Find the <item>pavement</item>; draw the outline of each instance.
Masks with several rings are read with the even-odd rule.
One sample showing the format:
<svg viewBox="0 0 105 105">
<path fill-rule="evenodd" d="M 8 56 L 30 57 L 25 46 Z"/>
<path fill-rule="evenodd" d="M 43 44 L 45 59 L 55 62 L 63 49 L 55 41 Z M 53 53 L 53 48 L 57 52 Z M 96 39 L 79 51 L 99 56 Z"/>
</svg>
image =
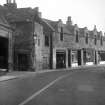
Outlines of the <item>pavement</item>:
<svg viewBox="0 0 105 105">
<path fill-rule="evenodd" d="M 0 82 L 11 80 L 16 79 L 23 77 L 28 77 L 26 76 L 34 75 L 39 73 L 43 73 L 50 72 L 57 71 L 66 70 L 64 71 L 69 70 L 73 71 L 76 70 L 81 70 L 81 68 L 85 70 L 85 69 L 90 68 L 94 68 L 95 71 L 95 67 L 96 68 L 100 67 L 98 68 L 102 67 L 101 72 L 103 70 L 105 70 L 105 68 L 102 68 L 105 67 L 105 65 L 92 65 L 90 66 L 86 66 L 74 67 L 66 69 L 60 69 L 54 70 L 56 69 L 50 70 L 42 70 L 33 72 L 31 71 L 32 72 L 28 71 L 15 71 L 9 72 L 1 76 L 0 77 Z M 94 70 L 93 72 L 95 72 Z"/>
</svg>

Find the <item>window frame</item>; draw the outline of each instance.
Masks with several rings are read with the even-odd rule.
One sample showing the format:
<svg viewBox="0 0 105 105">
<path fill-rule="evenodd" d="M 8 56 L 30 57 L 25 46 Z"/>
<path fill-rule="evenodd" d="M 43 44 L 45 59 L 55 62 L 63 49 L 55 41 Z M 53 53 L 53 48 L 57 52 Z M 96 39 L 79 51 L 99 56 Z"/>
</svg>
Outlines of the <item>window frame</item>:
<svg viewBox="0 0 105 105">
<path fill-rule="evenodd" d="M 86 33 L 85 39 L 85 43 L 88 44 L 89 42 L 89 33 Z"/>
<path fill-rule="evenodd" d="M 50 40 L 48 35 L 45 35 L 45 41 L 44 42 L 46 43 L 44 43 L 46 47 L 49 47 L 50 43 L 49 40 L 50 42 Z"/>
<path fill-rule="evenodd" d="M 64 35 L 62 34 L 64 34 L 63 30 L 64 32 L 63 27 L 59 28 L 61 29 L 60 32 L 60 41 L 63 41 L 64 37 Z"/>
<path fill-rule="evenodd" d="M 80 31 L 76 30 L 76 43 L 80 42 L 79 41 L 79 32 Z"/>
<path fill-rule="evenodd" d="M 94 44 L 97 45 L 97 37 L 98 36 L 94 35 Z"/>
<path fill-rule="evenodd" d="M 101 47 L 103 44 L 103 37 L 101 35 L 100 42 Z"/>
</svg>

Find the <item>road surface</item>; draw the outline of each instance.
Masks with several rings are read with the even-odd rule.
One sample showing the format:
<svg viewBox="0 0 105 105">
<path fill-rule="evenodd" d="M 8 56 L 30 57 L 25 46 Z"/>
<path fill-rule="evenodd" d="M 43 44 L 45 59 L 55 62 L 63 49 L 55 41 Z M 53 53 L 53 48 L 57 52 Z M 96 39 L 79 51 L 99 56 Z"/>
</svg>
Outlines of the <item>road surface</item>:
<svg viewBox="0 0 105 105">
<path fill-rule="evenodd" d="M 88 70 L 76 70 L 72 72 L 73 71 L 61 71 L 45 73 L 38 74 L 34 75 L 30 75 L 26 77 L 16 79 L 2 82 L 0 82 L 0 105 L 105 105 L 105 71 L 98 68 L 98 70 L 92 70 L 94 69 Z"/>
</svg>

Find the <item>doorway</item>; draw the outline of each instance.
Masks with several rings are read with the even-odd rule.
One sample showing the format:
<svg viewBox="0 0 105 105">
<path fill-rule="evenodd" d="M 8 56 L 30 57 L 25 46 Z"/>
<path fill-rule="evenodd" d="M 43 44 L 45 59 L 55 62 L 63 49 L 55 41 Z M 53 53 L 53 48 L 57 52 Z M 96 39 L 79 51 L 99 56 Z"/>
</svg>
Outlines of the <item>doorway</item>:
<svg viewBox="0 0 105 105">
<path fill-rule="evenodd" d="M 68 50 L 68 67 L 71 67 L 71 50 Z"/>
<path fill-rule="evenodd" d="M 18 54 L 18 70 L 21 71 L 27 71 L 28 69 L 28 55 L 26 54 Z"/>
<path fill-rule="evenodd" d="M 0 37 L 0 69 L 8 69 L 8 39 L 6 38 Z"/>
<path fill-rule="evenodd" d="M 56 52 L 56 68 L 58 69 L 62 68 L 66 68 L 66 52 L 64 51 L 60 52 Z"/>
<path fill-rule="evenodd" d="M 78 66 L 82 65 L 81 64 L 81 50 L 78 50 L 78 56 L 77 54 L 78 58 Z"/>
</svg>

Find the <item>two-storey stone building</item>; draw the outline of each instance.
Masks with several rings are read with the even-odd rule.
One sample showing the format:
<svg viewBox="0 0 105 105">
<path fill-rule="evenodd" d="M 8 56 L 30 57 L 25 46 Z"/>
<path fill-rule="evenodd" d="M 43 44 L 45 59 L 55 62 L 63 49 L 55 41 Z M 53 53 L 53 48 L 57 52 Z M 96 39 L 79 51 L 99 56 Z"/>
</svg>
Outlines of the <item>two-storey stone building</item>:
<svg viewBox="0 0 105 105">
<path fill-rule="evenodd" d="M 43 69 L 51 69 L 68 68 L 78 66 L 83 66 L 97 64 L 101 64 L 105 63 L 105 38 L 102 34 L 102 32 L 98 32 L 95 25 L 93 30 L 88 30 L 88 28 L 79 28 L 77 24 L 73 25 L 72 22 L 71 17 L 68 17 L 66 24 L 64 24 L 60 18 L 58 21 L 54 21 L 42 18 L 38 8 L 33 8 L 35 9 L 29 8 L 17 8 L 17 5 L 15 1 L 11 2 L 11 0 L 7 0 L 7 2 L 4 6 L 0 6 L 0 13 L 2 13 L 6 18 L 6 19 L 12 28 L 13 30 L 13 38 L 11 42 L 14 42 L 12 43 L 13 47 L 11 47 L 11 43 L 9 45 L 9 49 L 13 49 L 13 51 L 9 50 L 9 54 L 8 59 L 9 65 L 13 66 L 14 70 L 23 70 L 28 71 L 32 70 L 33 71 Z M 13 56 L 13 62 L 11 59 Z M 6 51 L 3 52 L 7 52 L 7 49 Z"/>
<path fill-rule="evenodd" d="M 13 28 L 13 66 L 14 70 L 26 70 L 24 71 L 30 70 L 34 71 L 35 70 L 44 69 L 48 69 L 52 66 L 50 62 L 51 62 L 52 56 L 50 51 L 51 49 L 50 45 L 51 41 L 50 37 L 53 30 L 52 31 L 52 27 L 50 27 L 48 23 L 47 23 L 41 18 L 41 14 L 38 10 L 38 8 L 33 8 L 35 9 L 29 8 L 17 8 L 17 4 L 16 4 L 15 0 L 12 2 L 11 0 L 7 0 L 7 2 L 3 7 L 2 5 L 0 9 L 1 13 L 3 13 L 6 18 L 6 19 Z"/>
<path fill-rule="evenodd" d="M 86 28 L 88 27 L 80 28 L 79 28 L 77 24 L 73 25 L 71 19 L 71 17 L 68 17 L 66 24 L 63 23 L 61 19 L 57 21 L 53 21 L 45 19 L 53 28 L 54 29 L 52 41 L 53 45 L 52 44 L 53 48 L 52 52 L 53 54 L 53 68 L 66 68 L 78 66 L 83 66 L 96 64 L 100 64 L 105 63 L 105 38 L 102 34 L 102 32 L 98 32 L 95 25 L 94 27 L 95 28 L 91 31 Z"/>
</svg>

